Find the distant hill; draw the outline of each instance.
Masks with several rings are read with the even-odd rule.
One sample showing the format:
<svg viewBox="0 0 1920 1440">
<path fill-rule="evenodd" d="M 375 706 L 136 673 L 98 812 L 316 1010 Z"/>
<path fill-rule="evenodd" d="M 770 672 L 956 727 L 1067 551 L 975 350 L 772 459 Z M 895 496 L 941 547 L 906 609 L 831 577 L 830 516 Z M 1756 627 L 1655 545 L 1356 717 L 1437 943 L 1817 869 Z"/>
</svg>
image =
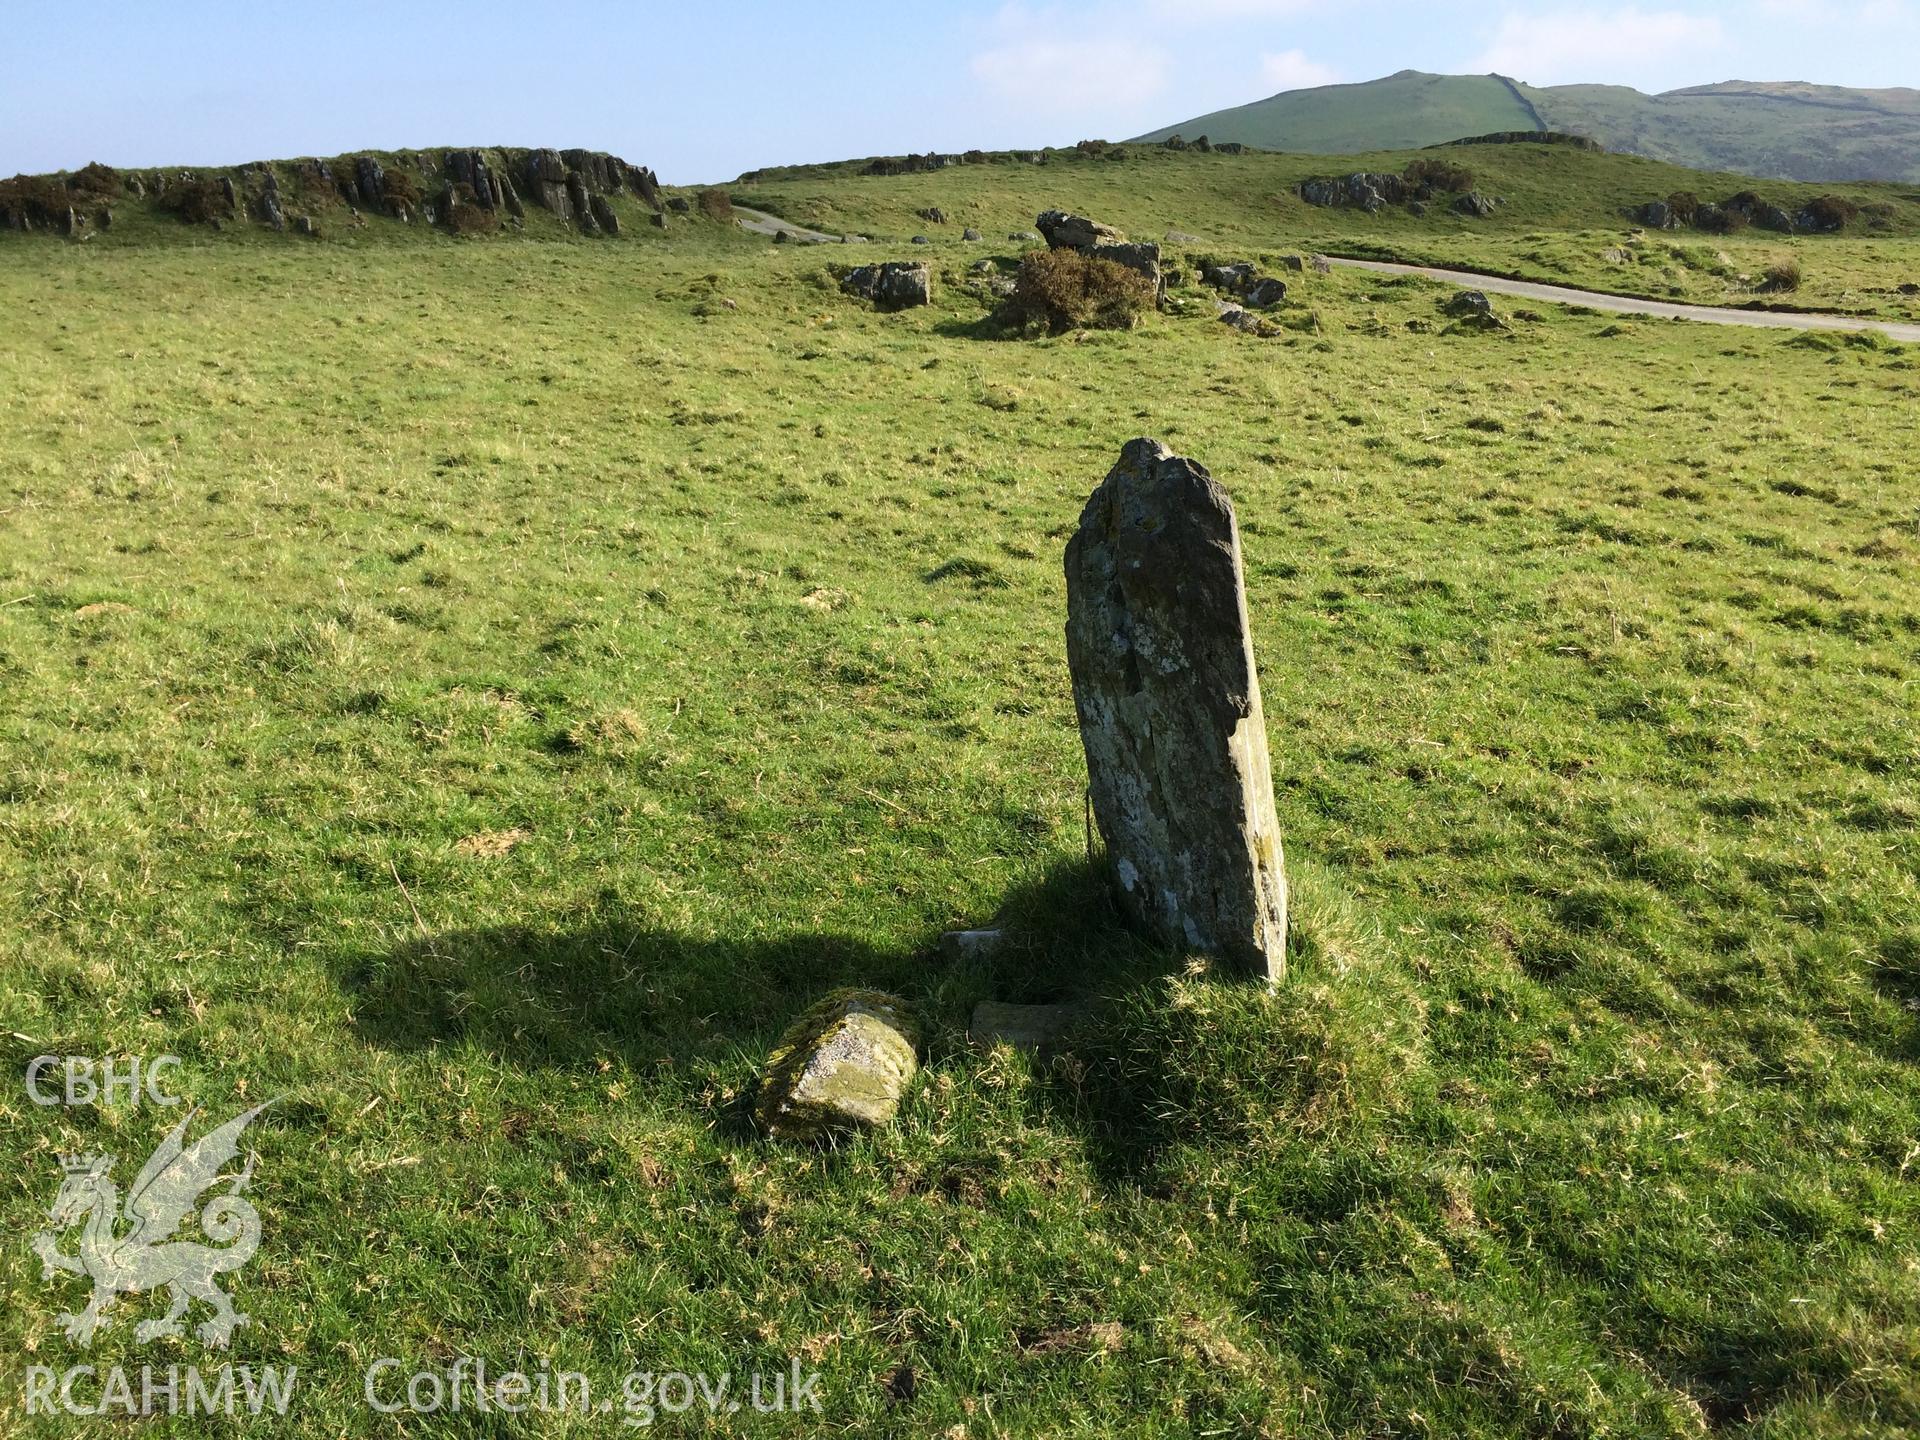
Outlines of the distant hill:
<svg viewBox="0 0 1920 1440">
<path fill-rule="evenodd" d="M 1551 130 L 1588 136 L 1611 149 L 1693 167 L 1799 180 L 1867 179 L 1920 182 L 1920 90 L 1858 90 L 1790 82 L 1727 82 L 1648 95 L 1625 86 L 1578 85 L 1538 88 L 1497 76 L 1446 76 L 1404 71 L 1379 80 L 1285 92 L 1250 104 L 1199 116 L 1137 138 L 1150 143 L 1177 134 L 1294 152 L 1338 154 L 1429 145 L 1496 131 Z"/>
</svg>

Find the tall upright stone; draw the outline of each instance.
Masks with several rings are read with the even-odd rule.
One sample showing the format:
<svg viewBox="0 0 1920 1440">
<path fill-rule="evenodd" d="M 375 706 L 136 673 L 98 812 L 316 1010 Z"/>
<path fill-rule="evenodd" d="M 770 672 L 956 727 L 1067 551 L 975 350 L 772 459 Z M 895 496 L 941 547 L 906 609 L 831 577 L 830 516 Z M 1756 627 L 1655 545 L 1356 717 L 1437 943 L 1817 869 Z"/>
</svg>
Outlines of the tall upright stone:
<svg viewBox="0 0 1920 1440">
<path fill-rule="evenodd" d="M 1251 644 L 1236 520 L 1231 500 L 1204 468 L 1143 437 L 1125 444 L 1119 462 L 1093 493 L 1066 548 L 1067 649 L 1094 810 L 1122 906 L 1133 923 L 1167 945 L 1214 954 L 1234 970 L 1274 982 L 1284 976 L 1287 899 L 1281 838 L 1274 807 L 1263 712 Z"/>
</svg>

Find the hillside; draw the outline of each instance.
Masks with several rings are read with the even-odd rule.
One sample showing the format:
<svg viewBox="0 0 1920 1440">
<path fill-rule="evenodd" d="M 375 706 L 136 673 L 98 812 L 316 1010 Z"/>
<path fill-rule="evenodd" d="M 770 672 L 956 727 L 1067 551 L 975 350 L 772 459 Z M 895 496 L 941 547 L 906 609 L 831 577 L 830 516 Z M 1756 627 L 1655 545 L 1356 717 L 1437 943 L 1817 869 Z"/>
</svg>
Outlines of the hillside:
<svg viewBox="0 0 1920 1440">
<path fill-rule="evenodd" d="M 1648 95 L 1625 86 L 1579 85 L 1538 88 L 1497 76 L 1443 76 L 1404 71 L 1381 80 L 1284 92 L 1257 102 L 1188 119 L 1141 136 L 1142 141 L 1160 141 L 1174 134 L 1312 154 L 1345 154 L 1385 148 L 1420 147 L 1494 131 L 1549 130 L 1585 135 L 1612 149 L 1707 169 L 1808 181 L 1856 179 L 1920 182 L 1920 90 L 1858 90 L 1802 84 L 1733 81 Z"/>
<path fill-rule="evenodd" d="M 1541 121 L 1508 83 L 1496 76 L 1445 76 L 1408 70 L 1371 82 L 1288 91 L 1255 103 L 1199 116 L 1139 137 L 1143 141 L 1162 141 L 1178 133 L 1190 141 L 1203 134 L 1213 141 L 1235 141 L 1265 149 L 1316 154 L 1343 154 L 1413 148 L 1474 135 L 1544 128 Z"/>
</svg>

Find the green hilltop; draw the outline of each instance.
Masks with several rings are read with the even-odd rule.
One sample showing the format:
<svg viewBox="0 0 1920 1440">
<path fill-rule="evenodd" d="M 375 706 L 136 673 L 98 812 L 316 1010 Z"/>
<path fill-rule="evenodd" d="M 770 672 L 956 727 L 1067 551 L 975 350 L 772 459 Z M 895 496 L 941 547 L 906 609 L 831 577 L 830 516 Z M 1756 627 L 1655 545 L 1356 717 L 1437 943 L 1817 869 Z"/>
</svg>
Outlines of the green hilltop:
<svg viewBox="0 0 1920 1440">
<path fill-rule="evenodd" d="M 1179 135 L 1305 153 L 1334 154 L 1423 146 L 1499 131 L 1551 131 L 1582 135 L 1610 148 L 1693 167 L 1788 179 L 1920 181 L 1920 90 L 1861 90 L 1787 82 L 1732 81 L 1648 95 L 1625 86 L 1577 85 L 1537 88 L 1497 75 L 1453 76 L 1404 71 L 1375 81 L 1289 91 L 1249 104 L 1188 119 L 1138 137 L 1148 143 Z"/>
</svg>

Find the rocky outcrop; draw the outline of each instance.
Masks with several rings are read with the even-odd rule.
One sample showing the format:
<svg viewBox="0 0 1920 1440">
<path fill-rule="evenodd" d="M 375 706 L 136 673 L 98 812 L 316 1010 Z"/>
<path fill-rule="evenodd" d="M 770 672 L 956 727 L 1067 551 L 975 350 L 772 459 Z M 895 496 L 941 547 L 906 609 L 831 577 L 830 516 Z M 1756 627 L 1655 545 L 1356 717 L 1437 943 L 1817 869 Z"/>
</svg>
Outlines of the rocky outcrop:
<svg viewBox="0 0 1920 1440">
<path fill-rule="evenodd" d="M 1403 203 L 1409 199 L 1420 198 L 1402 176 L 1388 173 L 1356 172 L 1345 177 L 1308 179 L 1300 185 L 1298 194 L 1307 204 L 1330 208 L 1358 208 L 1370 213 L 1376 213 L 1390 204 Z"/>
<path fill-rule="evenodd" d="M 353 197 L 361 207 L 376 214 L 386 213 L 385 188 L 385 171 L 378 161 L 371 157 L 363 156 L 356 160 L 352 183 Z"/>
<path fill-rule="evenodd" d="M 1450 208 L 1456 213 L 1473 218 L 1487 218 L 1492 216 L 1503 202 L 1499 197 L 1489 196 L 1477 191 L 1472 191 L 1458 197 Z"/>
<path fill-rule="evenodd" d="M 1204 468 L 1145 438 L 1127 442 L 1118 463 L 1093 493 L 1066 548 L 1067 651 L 1092 803 L 1118 900 L 1131 922 L 1173 949 L 1211 953 L 1235 971 L 1273 982 L 1284 974 L 1287 907 L 1281 840 L 1273 802 L 1264 718 L 1251 644 L 1237 527 L 1231 500 Z"/>
<path fill-rule="evenodd" d="M 931 304 L 931 272 L 928 263 L 895 261 L 855 268 L 842 276 L 841 287 L 846 293 L 870 300 L 877 308 L 891 310 Z"/>
<path fill-rule="evenodd" d="M 1037 216 L 1035 226 L 1050 248 L 1088 249 L 1099 243 L 1123 240 L 1120 232 L 1085 217 L 1059 210 L 1048 210 Z"/>
<path fill-rule="evenodd" d="M 588 201 L 592 217 L 602 232 L 609 237 L 617 237 L 620 233 L 620 223 L 617 215 L 608 199 L 598 193 L 589 195 Z"/>
<path fill-rule="evenodd" d="M 1631 214 L 1630 218 L 1649 229 L 1666 230 L 1676 228 L 1677 223 L 1672 206 L 1667 201 L 1652 201 L 1641 206 Z"/>
</svg>

